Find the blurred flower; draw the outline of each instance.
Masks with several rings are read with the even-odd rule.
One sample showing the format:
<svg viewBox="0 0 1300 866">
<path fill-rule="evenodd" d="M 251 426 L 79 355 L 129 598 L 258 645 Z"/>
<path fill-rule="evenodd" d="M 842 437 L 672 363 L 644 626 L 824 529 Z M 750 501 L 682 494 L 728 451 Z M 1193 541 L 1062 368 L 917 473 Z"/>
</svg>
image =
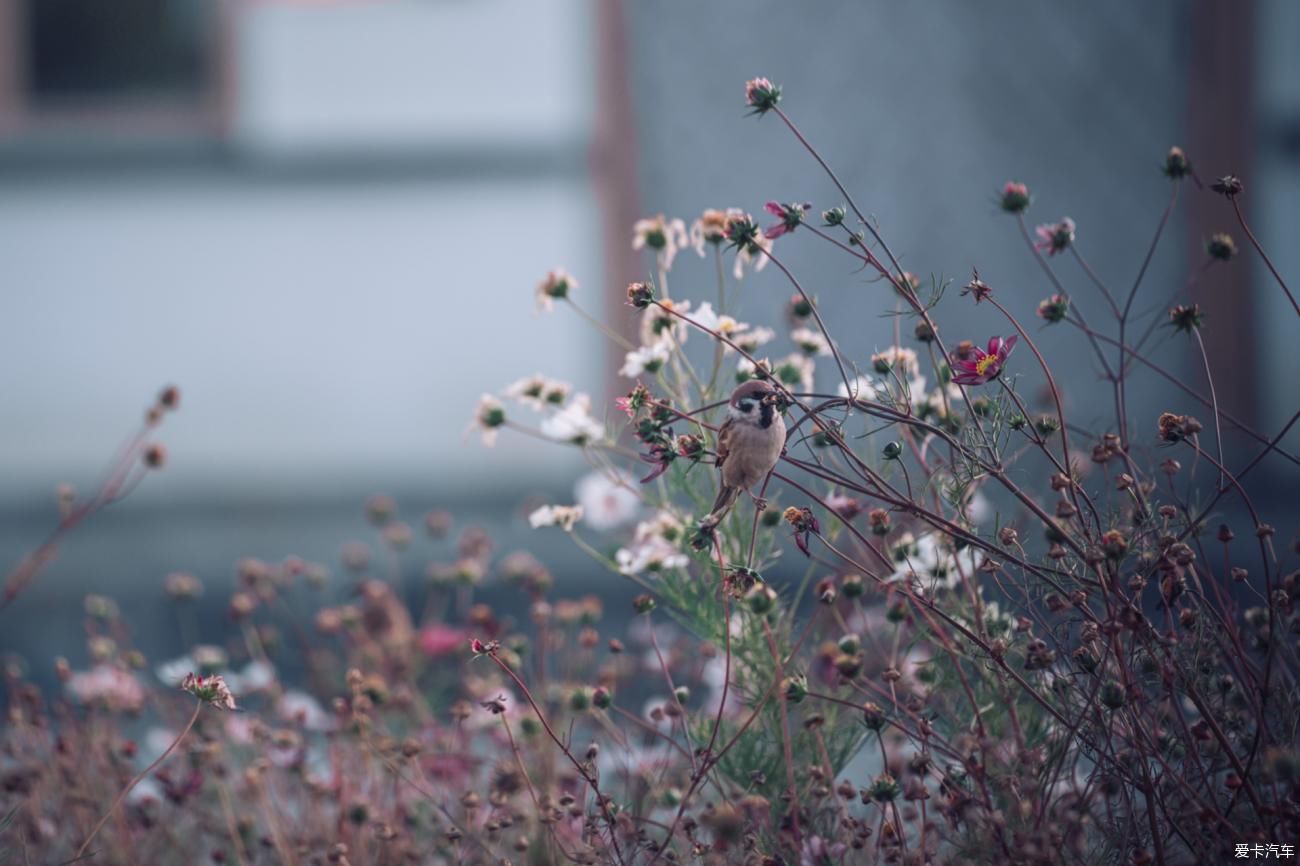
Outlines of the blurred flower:
<svg viewBox="0 0 1300 866">
<path fill-rule="evenodd" d="M 764 207 L 767 212 L 778 218 L 779 222 L 763 230 L 764 237 L 773 239 L 794 231 L 804 220 L 806 212 L 812 207 L 811 203 L 788 203 L 784 204 L 774 201 L 768 201 Z"/>
<path fill-rule="evenodd" d="M 997 377 L 1001 372 L 1005 362 L 1018 340 L 1017 336 L 1013 335 L 1007 338 L 992 337 L 987 344 L 987 351 L 972 346 L 972 356 L 964 359 L 955 356 L 950 359 L 954 374 L 953 382 L 959 385 L 982 385 Z"/>
<path fill-rule="evenodd" d="M 1053 256 L 1064 251 L 1074 243 L 1076 224 L 1070 217 L 1066 217 L 1057 223 L 1042 224 L 1036 227 L 1035 232 L 1039 239 L 1034 245 L 1036 250 L 1047 252 L 1048 256 Z"/>
<path fill-rule="evenodd" d="M 531 512 L 528 519 L 532 528 L 558 527 L 567 532 L 571 531 L 576 524 L 583 516 L 583 508 L 579 506 L 544 505 Z"/>
<path fill-rule="evenodd" d="M 1189 305 L 1180 305 L 1173 307 L 1170 311 L 1170 324 L 1177 330 L 1189 333 L 1193 330 L 1201 327 L 1205 316 L 1196 303 Z"/>
<path fill-rule="evenodd" d="M 441 622 L 437 622 L 423 628 L 419 633 L 419 645 L 421 650 L 427 657 L 435 659 L 455 654 L 463 645 L 468 636 L 464 630 Z"/>
<path fill-rule="evenodd" d="M 1211 185 L 1211 189 L 1216 192 L 1231 198 L 1241 193 L 1244 187 L 1242 182 L 1238 177 L 1231 175 L 1225 175 L 1215 180 Z"/>
<path fill-rule="evenodd" d="M 747 270 L 751 269 L 755 272 L 763 270 L 766 266 L 768 259 L 767 253 L 773 249 L 773 240 L 759 233 L 743 245 L 739 245 L 733 269 L 733 277 L 739 280 L 743 278 Z"/>
<path fill-rule="evenodd" d="M 311 731 L 329 731 L 334 729 L 335 723 L 333 716 L 324 709 L 316 698 L 304 692 L 296 690 L 288 690 L 282 694 L 276 704 L 276 713 L 284 721 Z M 462 633 L 457 648 L 463 645 L 464 637 Z"/>
<path fill-rule="evenodd" d="M 909 348 L 898 346 L 891 346 L 871 356 L 872 367 L 878 373 L 882 375 L 894 373 L 902 380 L 911 382 L 921 378 L 919 361 L 917 353 Z"/>
<path fill-rule="evenodd" d="M 649 345 L 644 345 L 637 349 L 626 353 L 624 363 L 619 372 L 623 377 L 636 378 L 644 373 L 653 374 L 658 373 L 669 359 L 672 349 L 670 342 L 666 340 L 659 340 Z"/>
<path fill-rule="evenodd" d="M 506 390 L 506 396 L 539 411 L 545 408 L 562 405 L 570 394 L 571 386 L 567 383 L 549 379 L 539 374 L 515 381 Z"/>
<path fill-rule="evenodd" d="M 1020 213 L 1027 209 L 1030 203 L 1030 194 L 1026 184 L 1018 182 L 1008 182 L 1003 189 L 1000 200 L 1000 205 L 1003 210 L 1010 213 Z"/>
<path fill-rule="evenodd" d="M 705 243 L 717 246 L 726 240 L 726 226 L 733 217 L 744 215 L 742 210 L 735 208 L 729 208 L 725 210 L 706 209 L 701 216 L 694 221 L 690 228 L 689 234 L 690 242 L 700 256 L 705 255 Z"/>
<path fill-rule="evenodd" d="M 142 708 L 145 695 L 144 689 L 134 675 L 116 665 L 105 662 L 97 665 L 88 671 L 73 673 L 64 686 L 69 693 L 78 703 L 103 705 L 108 710 L 135 713 Z"/>
<path fill-rule="evenodd" d="M 756 359 L 757 365 L 748 358 L 742 358 L 737 362 L 736 377 L 737 382 L 743 382 L 755 378 L 761 378 L 770 375 L 772 370 L 772 363 L 766 359 Z"/>
<path fill-rule="evenodd" d="M 475 416 L 470 428 L 479 430 L 483 444 L 488 447 L 494 446 L 497 436 L 497 429 L 506 422 L 506 415 L 504 407 L 497 398 L 489 394 L 484 394 L 480 399 Z"/>
<path fill-rule="evenodd" d="M 809 355 L 832 355 L 830 344 L 820 331 L 816 331 L 805 327 L 800 327 L 791 332 L 790 339 L 800 350 Z"/>
<path fill-rule="evenodd" d="M 729 315 L 717 315 L 710 302 L 703 302 L 690 317 L 703 328 L 713 331 L 730 340 L 736 342 L 739 335 L 750 326 L 739 322 Z M 724 344 L 725 351 L 731 351 L 731 347 Z"/>
<path fill-rule="evenodd" d="M 655 573 L 669 569 L 687 567 L 689 559 L 678 546 L 683 537 L 684 529 L 681 521 L 668 511 L 661 511 L 652 519 L 638 524 L 630 547 L 619 548 L 614 557 L 621 573 L 631 575 L 646 573 Z"/>
<path fill-rule="evenodd" d="M 1163 167 L 1163 172 L 1168 178 L 1177 180 L 1187 175 L 1191 170 L 1190 164 L 1182 148 L 1175 146 L 1170 148 Z"/>
<path fill-rule="evenodd" d="M 626 524 L 635 518 L 641 507 L 641 501 L 632 483 L 631 477 L 618 470 L 590 472 L 579 479 L 575 486 L 575 497 L 579 506 L 583 509 L 584 522 L 597 531 L 607 531 Z"/>
<path fill-rule="evenodd" d="M 570 291 L 579 287 L 578 282 L 566 271 L 562 269 L 556 269 L 549 272 L 543 280 L 538 283 L 536 290 L 537 302 L 539 309 L 548 312 L 553 309 L 554 301 L 566 299 Z"/>
<path fill-rule="evenodd" d="M 541 431 L 545 436 L 572 444 L 583 445 L 603 438 L 605 433 L 603 425 L 590 416 L 590 397 L 584 393 L 580 393 L 565 407 L 542 421 Z"/>
<path fill-rule="evenodd" d="M 820 836 L 809 836 L 804 838 L 800 855 L 800 866 L 828 866 L 832 864 L 841 862 L 847 850 L 846 844 L 842 842 L 828 843 Z"/>
<path fill-rule="evenodd" d="M 732 341 L 738 348 L 747 353 L 751 354 L 776 337 L 775 331 L 767 327 L 759 326 L 745 329 L 735 336 Z M 726 351 L 731 351 L 729 346 Z"/>
<path fill-rule="evenodd" d="M 892 559 L 899 565 L 887 581 L 898 581 L 926 592 L 955 589 L 963 579 L 974 579 L 980 562 L 980 553 L 975 547 L 966 546 L 957 551 L 951 539 L 939 533 L 929 533 L 915 540 L 905 532 L 891 548 Z"/>
<path fill-rule="evenodd" d="M 1067 296 L 1060 294 L 1055 294 L 1040 302 L 1037 309 L 1038 316 L 1048 323 L 1058 323 L 1064 319 L 1068 312 L 1070 302 Z"/>
<path fill-rule="evenodd" d="M 813 391 L 815 366 L 813 360 L 797 352 L 776 363 L 773 369 L 773 376 L 782 384 L 788 388 L 804 392 Z"/>
<path fill-rule="evenodd" d="M 666 271 L 670 269 L 679 249 L 687 246 L 688 238 L 684 221 L 680 219 L 667 220 L 662 213 L 654 217 L 638 220 L 633 226 L 633 250 L 648 248 L 656 251 L 658 266 Z"/>
<path fill-rule="evenodd" d="M 757 114 L 762 115 L 776 107 L 781 99 L 781 88 L 764 77 L 757 77 L 746 82 L 745 91 L 746 104 Z"/>
<path fill-rule="evenodd" d="M 1221 261 L 1229 261 L 1237 254 L 1237 248 L 1235 242 L 1231 236 L 1225 233 L 1217 233 L 1212 236 L 1207 244 L 1207 252 L 1211 258 Z"/>
</svg>

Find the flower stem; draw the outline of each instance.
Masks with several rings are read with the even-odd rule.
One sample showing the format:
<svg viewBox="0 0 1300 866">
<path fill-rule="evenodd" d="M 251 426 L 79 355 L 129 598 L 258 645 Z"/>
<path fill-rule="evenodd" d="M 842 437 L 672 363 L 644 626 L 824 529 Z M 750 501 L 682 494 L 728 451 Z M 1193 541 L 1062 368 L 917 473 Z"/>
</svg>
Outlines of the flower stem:
<svg viewBox="0 0 1300 866">
<path fill-rule="evenodd" d="M 122 801 L 137 784 L 152 773 L 177 747 L 193 727 L 198 718 L 203 706 L 203 701 L 196 701 L 195 709 L 184 729 L 159 757 L 130 781 L 118 794 L 109 809 L 102 817 L 77 851 L 72 861 L 80 860 L 88 847 L 109 819 L 116 811 Z"/>
</svg>

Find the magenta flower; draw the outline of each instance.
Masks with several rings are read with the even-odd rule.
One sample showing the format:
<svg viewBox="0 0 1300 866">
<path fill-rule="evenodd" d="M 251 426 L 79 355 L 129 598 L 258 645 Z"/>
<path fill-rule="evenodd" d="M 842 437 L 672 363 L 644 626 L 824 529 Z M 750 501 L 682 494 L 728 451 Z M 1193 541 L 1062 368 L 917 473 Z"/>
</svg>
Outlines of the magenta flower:
<svg viewBox="0 0 1300 866">
<path fill-rule="evenodd" d="M 791 232 L 803 222 L 806 212 L 812 207 L 811 203 L 790 203 L 784 204 L 774 201 L 768 201 L 764 207 L 767 212 L 778 218 L 779 222 L 763 230 L 764 236 L 770 239 L 774 239 L 784 234 Z"/>
<path fill-rule="evenodd" d="M 1019 338 L 1014 335 L 1006 338 L 996 337 L 990 338 L 986 351 L 974 346 L 965 358 L 955 356 L 950 359 L 954 374 L 953 382 L 959 385 L 982 385 L 997 377 L 1001 372 L 1004 364 Z"/>
</svg>

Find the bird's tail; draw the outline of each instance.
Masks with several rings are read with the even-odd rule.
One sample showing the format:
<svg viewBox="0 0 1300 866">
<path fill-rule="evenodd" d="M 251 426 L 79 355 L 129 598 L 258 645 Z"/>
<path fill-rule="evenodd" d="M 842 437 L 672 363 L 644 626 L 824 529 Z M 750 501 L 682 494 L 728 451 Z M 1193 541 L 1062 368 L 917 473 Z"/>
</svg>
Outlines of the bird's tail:
<svg viewBox="0 0 1300 866">
<path fill-rule="evenodd" d="M 721 522 L 734 505 L 741 492 L 740 488 L 731 486 L 724 483 L 721 487 L 709 514 L 704 517 L 701 522 L 701 529 L 712 530 Z"/>
</svg>

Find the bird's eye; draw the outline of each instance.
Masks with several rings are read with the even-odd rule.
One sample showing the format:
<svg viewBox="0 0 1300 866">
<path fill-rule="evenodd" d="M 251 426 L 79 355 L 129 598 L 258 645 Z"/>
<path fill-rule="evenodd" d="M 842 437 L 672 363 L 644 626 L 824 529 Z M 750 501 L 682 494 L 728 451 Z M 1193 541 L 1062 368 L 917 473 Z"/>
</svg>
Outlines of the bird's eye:
<svg viewBox="0 0 1300 866">
<path fill-rule="evenodd" d="M 747 413 L 751 411 L 753 405 L 750 400 L 746 399 L 747 400 L 741 400 L 738 405 L 740 409 L 743 413 Z"/>
</svg>

